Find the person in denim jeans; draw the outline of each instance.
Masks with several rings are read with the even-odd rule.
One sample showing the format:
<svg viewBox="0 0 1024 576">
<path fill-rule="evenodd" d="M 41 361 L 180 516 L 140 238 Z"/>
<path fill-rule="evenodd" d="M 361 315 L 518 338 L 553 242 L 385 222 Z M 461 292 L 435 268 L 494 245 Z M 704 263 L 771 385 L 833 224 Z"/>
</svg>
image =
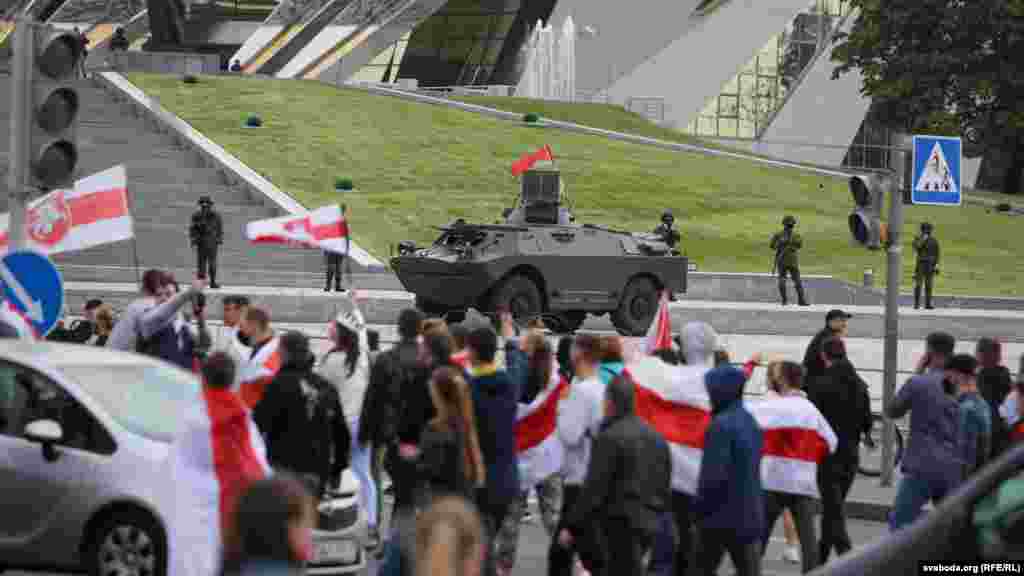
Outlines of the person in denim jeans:
<svg viewBox="0 0 1024 576">
<path fill-rule="evenodd" d="M 928 501 L 937 503 L 962 480 L 963 463 L 959 455 L 958 440 L 960 416 L 959 409 L 953 390 L 947 388 L 944 370 L 954 351 L 955 340 L 950 334 L 938 332 L 927 336 L 925 354 L 918 363 L 917 374 L 909 379 L 886 408 L 886 415 L 892 419 L 900 419 L 910 411 L 911 415 L 908 444 L 901 465 L 903 476 L 896 495 L 890 519 L 890 529 L 894 531 L 915 521 Z"/>
</svg>

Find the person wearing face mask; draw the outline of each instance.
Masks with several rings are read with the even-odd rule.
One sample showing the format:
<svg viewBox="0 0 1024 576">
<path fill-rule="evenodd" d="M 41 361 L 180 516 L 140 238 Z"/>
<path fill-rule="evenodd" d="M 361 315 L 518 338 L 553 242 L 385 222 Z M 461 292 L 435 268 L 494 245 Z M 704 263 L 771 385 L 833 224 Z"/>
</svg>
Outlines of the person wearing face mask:
<svg viewBox="0 0 1024 576">
<path fill-rule="evenodd" d="M 803 388 L 807 388 L 825 372 L 826 368 L 821 353 L 821 345 L 827 338 L 846 338 L 849 320 L 853 316 L 841 310 L 834 309 L 827 312 L 825 327 L 816 334 L 806 348 L 803 363 L 805 374 Z"/>
<path fill-rule="evenodd" d="M 314 558 L 313 533 L 316 520 L 315 499 L 301 482 L 289 475 L 279 473 L 273 477 L 253 483 L 238 501 L 233 524 L 229 532 L 223 564 L 223 573 L 228 576 L 300 576 L 305 573 L 304 565 Z"/>
</svg>

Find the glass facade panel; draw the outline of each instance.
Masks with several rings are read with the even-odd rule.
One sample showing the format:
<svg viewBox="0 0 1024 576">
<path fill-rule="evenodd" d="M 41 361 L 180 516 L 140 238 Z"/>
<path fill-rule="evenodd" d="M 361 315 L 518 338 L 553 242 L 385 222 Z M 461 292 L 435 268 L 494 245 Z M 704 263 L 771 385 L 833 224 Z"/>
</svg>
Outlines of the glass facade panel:
<svg viewBox="0 0 1024 576">
<path fill-rule="evenodd" d="M 787 28 L 771 38 L 737 74 L 722 87 L 720 94 L 710 99 L 698 116 L 687 125 L 685 132 L 699 136 L 745 138 L 757 138 L 764 132 L 778 108 L 785 102 L 786 96 L 819 51 L 826 49 L 835 28 L 850 9 L 849 0 L 814 0 L 807 9 L 796 17 Z M 731 119 L 729 123 L 705 121 L 715 117 Z"/>
<path fill-rule="evenodd" d="M 892 167 L 890 160 L 890 151 L 893 144 L 893 132 L 872 119 L 870 110 L 846 154 L 843 163 L 843 167 L 858 168 L 879 169 Z"/>
<path fill-rule="evenodd" d="M 449 0 L 444 7 L 429 18 L 413 31 L 407 50 L 402 53 L 402 76 L 415 77 L 422 86 L 442 86 L 473 83 L 480 84 L 489 83 L 496 67 L 508 56 L 506 44 L 510 35 L 515 35 L 517 44 L 523 32 L 523 20 L 529 20 L 528 16 L 518 19 L 520 10 L 530 13 L 536 12 L 544 2 L 536 1 L 528 7 L 521 7 L 521 0 Z"/>
</svg>

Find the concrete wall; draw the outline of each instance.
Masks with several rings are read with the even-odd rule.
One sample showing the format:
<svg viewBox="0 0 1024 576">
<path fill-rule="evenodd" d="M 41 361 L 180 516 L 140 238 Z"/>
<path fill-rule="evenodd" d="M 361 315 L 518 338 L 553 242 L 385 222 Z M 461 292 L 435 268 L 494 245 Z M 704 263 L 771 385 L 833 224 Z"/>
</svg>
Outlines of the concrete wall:
<svg viewBox="0 0 1024 576">
<path fill-rule="evenodd" d="M 614 102 L 623 102 L 629 97 L 651 97 L 664 99 L 666 124 L 681 129 L 696 116 L 710 98 L 718 94 L 726 83 L 761 49 L 771 37 L 781 32 L 810 3 L 806 0 L 776 0 L 769 2 L 757 0 L 731 0 L 707 16 L 701 17 L 684 35 L 613 83 L 609 91 Z M 648 26 L 659 27 L 657 21 L 639 17 L 637 2 L 632 2 L 633 21 L 641 24 L 631 33 L 642 36 L 647 33 Z"/>
<path fill-rule="evenodd" d="M 112 52 L 108 55 L 108 59 L 115 69 L 122 71 L 136 71 L 166 74 L 217 74 L 221 73 L 220 64 L 220 56 L 216 54 L 177 53 L 157 52 L 126 51 L 128 52 Z"/>
<path fill-rule="evenodd" d="M 853 141 L 870 106 L 870 99 L 860 95 L 862 77 L 858 71 L 851 71 L 832 81 L 831 75 L 836 66 L 830 60 L 830 47 L 825 47 L 772 122 L 757 145 L 756 152 L 792 161 L 831 166 L 840 166 L 849 146 Z M 855 18 L 855 14 L 846 20 L 843 31 L 849 31 Z"/>
<path fill-rule="evenodd" d="M 263 26 L 261 23 L 249 21 L 227 21 L 216 25 L 209 33 L 207 42 L 213 44 L 242 45 L 259 29 Z"/>
</svg>

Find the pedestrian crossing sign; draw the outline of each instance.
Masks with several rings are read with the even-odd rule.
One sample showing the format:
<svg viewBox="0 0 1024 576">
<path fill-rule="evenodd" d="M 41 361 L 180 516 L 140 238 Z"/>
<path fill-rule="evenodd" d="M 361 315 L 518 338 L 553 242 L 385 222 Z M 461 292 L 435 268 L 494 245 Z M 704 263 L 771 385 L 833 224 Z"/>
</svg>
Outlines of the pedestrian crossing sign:
<svg viewBox="0 0 1024 576">
<path fill-rule="evenodd" d="M 953 137 L 914 135 L 913 140 L 913 159 L 912 204 L 960 205 L 962 200 L 961 187 L 962 145 L 960 137 Z"/>
</svg>

